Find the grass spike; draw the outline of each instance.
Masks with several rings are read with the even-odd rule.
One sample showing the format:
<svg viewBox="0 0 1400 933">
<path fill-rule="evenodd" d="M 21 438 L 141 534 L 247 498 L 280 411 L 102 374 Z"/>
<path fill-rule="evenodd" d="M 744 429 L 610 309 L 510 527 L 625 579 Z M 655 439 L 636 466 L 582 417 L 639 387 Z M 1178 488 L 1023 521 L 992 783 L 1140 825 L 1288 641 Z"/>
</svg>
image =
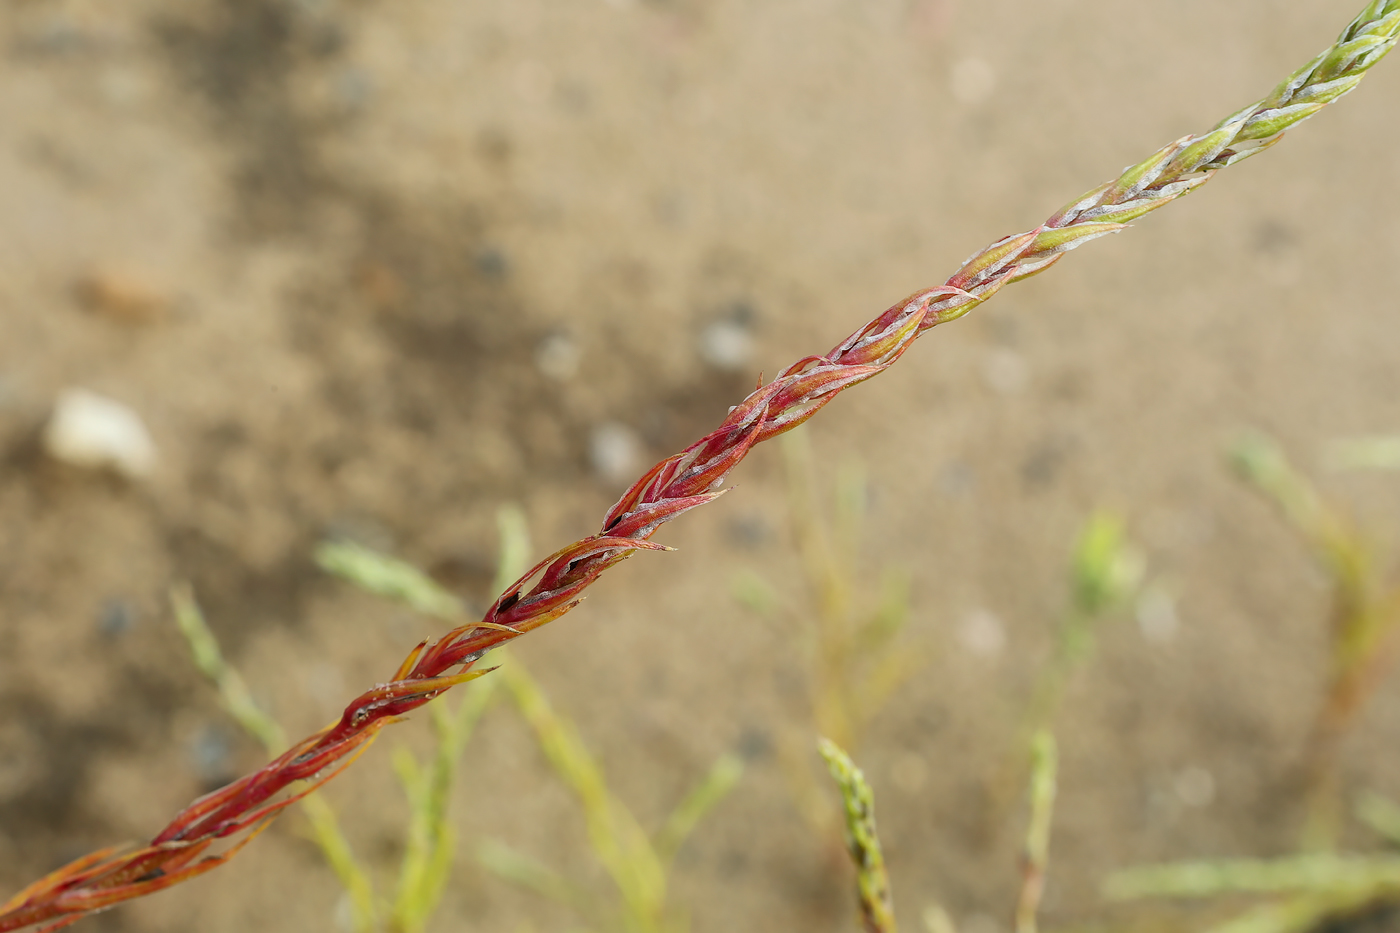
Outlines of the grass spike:
<svg viewBox="0 0 1400 933">
<path fill-rule="evenodd" d="M 891 892 L 875 821 L 873 793 L 863 774 L 843 749 L 827 738 L 821 738 L 817 747 L 840 791 L 845 817 L 847 848 L 857 872 L 857 887 L 861 917 L 866 933 L 897 933 Z"/>
</svg>

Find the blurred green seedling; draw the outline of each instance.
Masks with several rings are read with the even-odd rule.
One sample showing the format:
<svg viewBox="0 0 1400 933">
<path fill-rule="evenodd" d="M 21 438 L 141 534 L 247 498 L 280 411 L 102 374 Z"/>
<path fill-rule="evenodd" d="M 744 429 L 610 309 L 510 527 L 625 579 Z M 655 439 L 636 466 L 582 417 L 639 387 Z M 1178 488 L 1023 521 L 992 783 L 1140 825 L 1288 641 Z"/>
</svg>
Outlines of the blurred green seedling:
<svg viewBox="0 0 1400 933">
<path fill-rule="evenodd" d="M 1058 750 L 1053 735 L 1042 728 L 1036 732 L 1031 743 L 1032 754 L 1029 787 L 1029 817 L 1022 861 L 1022 883 L 1015 914 L 1015 933 L 1037 933 L 1038 913 L 1045 886 L 1053 811 L 1057 794 Z"/>
<path fill-rule="evenodd" d="M 1393 660 L 1400 623 L 1400 589 L 1383 574 L 1378 550 L 1348 514 L 1325 499 L 1313 482 L 1291 465 L 1276 442 L 1254 434 L 1239 441 L 1231 451 L 1231 462 L 1242 477 L 1273 502 L 1309 547 L 1331 585 L 1329 678 L 1309 733 L 1303 762 L 1307 810 L 1300 854 L 1280 858 L 1201 861 L 1135 868 L 1111 876 L 1103 886 L 1106 896 L 1119 900 L 1153 897 L 1203 899 L 1248 896 L 1261 902 L 1211 928 L 1211 933 L 1306 933 L 1329 928 L 1329 924 L 1362 917 L 1400 902 L 1400 857 L 1390 854 L 1340 853 L 1332 851 L 1341 828 L 1337 762 L 1340 744 Z M 1354 807 L 1355 816 L 1392 848 L 1400 846 L 1400 807 L 1377 794 L 1362 794 Z M 1372 439 L 1334 448 L 1329 461 L 1350 468 L 1387 466 L 1390 446 Z"/>
<path fill-rule="evenodd" d="M 927 653 L 924 647 L 903 637 L 910 615 L 910 578 L 907 570 L 886 568 L 874 593 L 864 592 L 860 552 L 870 492 L 864 468 L 852 461 L 839 468 L 831 493 L 819 489 L 807 428 L 799 428 L 781 437 L 791 530 L 801 563 L 805 595 L 789 595 L 754 573 L 742 574 L 731 585 L 735 597 L 752 610 L 796 632 L 806 661 L 808 702 L 814 729 L 843 748 L 857 748 L 870 721 L 890 700 L 895 691 L 925 664 Z M 812 825 L 822 831 L 834 829 L 818 776 L 809 768 L 809 732 L 803 728 L 804 737 L 784 743 L 784 762 L 800 809 Z"/>
<path fill-rule="evenodd" d="M 454 712 L 443 702 L 429 708 L 437 745 L 431 758 L 425 765 L 404 747 L 394 750 L 394 764 L 411 808 L 405 834 L 405 849 L 392 898 L 379 898 L 371 875 L 355 856 L 331 806 L 319 792 L 303 798 L 299 804 L 310 825 L 310 835 L 346 892 L 350 927 L 357 933 L 421 933 L 438 905 L 454 858 L 455 840 L 448 813 L 448 801 L 457 765 L 470 735 L 490 700 L 489 681 L 471 684 Z M 217 687 L 223 709 L 273 757 L 288 747 L 285 731 L 273 717 L 257 705 L 240 674 L 226 660 L 188 586 L 175 589 L 171 597 L 176 620 L 189 645 L 197 667 Z M 406 567 L 386 560 L 377 569 L 404 572 Z"/>
<path fill-rule="evenodd" d="M 1330 852 L 1307 852 L 1282 858 L 1197 861 L 1134 868 L 1109 876 L 1103 887 L 1105 896 L 1115 901 L 1152 897 L 1197 900 L 1246 897 L 1257 902 L 1240 913 L 1207 928 L 1205 933 L 1301 933 L 1344 928 L 1339 924 L 1375 915 L 1380 910 L 1400 904 L 1400 854 L 1342 854 Z M 1400 806 L 1373 793 L 1358 798 L 1356 817 L 1393 848 L 1400 847 Z"/>
<path fill-rule="evenodd" d="M 1278 445 L 1260 434 L 1240 439 L 1231 452 L 1233 465 L 1244 479 L 1275 503 L 1289 523 L 1305 541 L 1330 582 L 1328 679 L 1307 742 L 1303 766 L 1309 803 L 1303 840 L 1306 848 L 1325 848 L 1334 843 L 1339 823 L 1340 798 L 1336 772 L 1339 747 L 1375 689 L 1393 665 L 1400 642 L 1400 586 L 1385 568 L 1385 556 L 1345 511 L 1326 500 L 1311 481 L 1291 465 Z"/>
<path fill-rule="evenodd" d="M 394 750 L 393 766 L 409 802 L 410 814 L 397 881 L 391 897 L 378 896 L 368 870 L 357 860 L 332 808 L 319 793 L 310 795 L 299 803 L 310 824 L 312 837 L 345 890 L 349 906 L 349 923 L 355 933 L 421 933 L 438 906 L 456 854 L 456 839 L 447 808 L 458 764 L 473 730 L 492 701 L 497 681 L 489 676 L 462 688 L 463 697 L 454 710 L 446 698 L 428 707 L 437 747 L 425 763 L 404 747 Z M 351 542 L 326 542 L 318 548 L 314 557 L 321 568 L 364 590 L 403 605 L 425 616 L 458 621 L 464 611 L 460 600 L 412 565 Z M 171 593 L 175 616 L 200 671 L 217 686 L 223 708 L 274 757 L 288 745 L 282 726 L 256 704 L 239 672 L 227 663 L 190 590 L 184 586 Z M 521 564 L 522 533 L 506 533 L 524 522 L 515 511 L 501 513 L 503 570 Z M 500 589 L 514 579 L 507 576 Z"/>
<path fill-rule="evenodd" d="M 1325 463 L 1334 470 L 1400 470 L 1400 435 L 1377 435 L 1373 436 L 1337 439 L 1326 446 Z"/>
<path fill-rule="evenodd" d="M 477 849 L 480 862 L 495 873 L 572 908 L 592 932 L 605 933 L 678 933 L 688 928 L 685 916 L 668 903 L 669 876 L 677 850 L 709 811 L 733 789 L 742 774 L 742 764 L 735 755 L 722 755 L 696 787 L 685 797 L 655 833 L 648 833 L 630 809 L 609 789 L 600 763 L 589 751 L 574 724 L 556 711 L 535 679 L 513 658 L 501 668 L 503 684 L 532 730 L 550 766 L 574 794 L 582 814 L 591 848 L 611 881 L 612 890 L 604 893 L 571 880 L 541 862 L 497 841 L 487 840 Z"/>
<path fill-rule="evenodd" d="M 1041 737 L 1054 729 L 1067 693 L 1077 674 L 1093 660 L 1102 628 L 1135 603 L 1144 592 L 1162 594 L 1162 590 L 1143 589 L 1145 561 L 1127 537 L 1122 516 L 1102 508 L 1090 514 L 1077 535 L 1069 566 L 1070 594 L 1066 606 L 1054 626 L 1050 650 L 1034 678 L 1028 699 L 1020 714 L 1019 729 L 1009 755 L 992 786 L 992 814 L 998 817 L 1008 809 L 1028 771 L 1038 767 Z"/>
<path fill-rule="evenodd" d="M 609 789 L 601 764 L 588 749 L 575 724 L 554 708 L 541 686 L 516 657 L 503 662 L 497 676 L 532 731 L 548 763 L 574 795 L 582 815 L 591 848 L 611 881 L 612 889 L 605 892 L 571 880 L 545 864 L 496 840 L 484 840 L 477 849 L 478 860 L 494 873 L 567 906 L 595 933 L 678 933 L 686 928 L 685 916 L 668 903 L 669 878 L 675 854 L 706 814 L 734 788 L 742 774 L 742 764 L 736 756 L 723 754 L 694 789 L 678 805 L 655 833 L 646 833 L 637 817 Z M 496 590 L 502 591 L 527 568 L 530 548 L 523 515 L 516 509 L 503 509 L 498 517 L 502 555 Z"/>
<path fill-rule="evenodd" d="M 736 756 L 722 755 L 694 790 L 678 805 L 656 833 L 648 834 L 634 815 L 608 788 L 602 767 L 586 747 L 575 724 L 551 705 L 544 691 L 518 659 L 499 649 L 491 657 L 498 671 L 468 687 L 467 701 L 481 716 L 496 685 L 503 688 L 530 727 L 547 762 L 576 796 L 591 847 L 613 885 L 605 892 L 569 879 L 537 860 L 497 840 L 483 840 L 475 850 L 479 862 L 499 876 L 571 907 L 590 930 L 600 933 L 677 933 L 687 927 L 683 914 L 668 903 L 668 882 L 675 853 L 706 814 L 734 788 L 743 769 Z M 317 551 L 320 566 L 370 591 L 445 621 L 461 622 L 461 602 L 417 568 L 358 545 L 330 542 Z M 414 821 L 426 843 L 414 872 L 439 890 L 452 856 L 434 842 L 446 815 L 434 793 L 450 786 L 451 773 L 440 770 L 429 781 L 409 755 L 395 761 L 406 787 L 420 789 L 425 815 L 434 818 Z M 500 553 L 494 591 L 503 591 L 528 569 L 530 546 L 524 514 L 516 507 L 503 507 L 497 515 Z M 447 748 L 460 754 L 460 745 Z"/>
<path fill-rule="evenodd" d="M 1029 746 L 1031 736 L 1044 729 L 1052 727 L 1063 703 L 1066 690 L 1076 673 L 1090 661 L 1095 653 L 1099 631 L 1107 621 L 1130 605 L 1140 590 L 1144 572 L 1144 559 L 1128 542 L 1122 517 L 1108 510 L 1098 510 L 1090 515 L 1079 533 L 1072 556 L 1070 571 L 1071 595 L 1063 615 L 1056 627 L 1050 655 L 1038 674 L 1025 715 L 1024 732 Z"/>
</svg>

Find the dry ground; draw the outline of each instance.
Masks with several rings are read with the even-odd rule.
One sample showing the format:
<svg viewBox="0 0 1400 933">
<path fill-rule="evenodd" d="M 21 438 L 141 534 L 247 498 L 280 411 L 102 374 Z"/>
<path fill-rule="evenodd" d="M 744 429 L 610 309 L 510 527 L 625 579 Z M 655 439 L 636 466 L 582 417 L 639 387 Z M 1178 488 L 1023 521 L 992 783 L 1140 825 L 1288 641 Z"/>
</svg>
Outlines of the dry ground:
<svg viewBox="0 0 1400 933">
<path fill-rule="evenodd" d="M 942 0 L 520 0 L 465 3 L 446 0 L 11 0 L 0 13 L 0 709 L 0 894 L 92 847 L 149 835 L 189 798 L 262 760 L 225 721 L 176 638 L 162 595 L 174 580 L 192 581 L 230 655 L 289 729 L 314 730 L 364 685 L 386 678 L 426 625 L 323 577 L 308 554 L 326 535 L 348 535 L 415 560 L 479 605 L 489 599 L 496 507 L 520 502 L 541 553 L 589 532 L 625 482 L 598 474 L 589 451 L 600 424 L 623 424 L 637 440 L 636 470 L 706 432 L 759 376 L 826 347 L 903 294 L 941 280 L 975 247 L 1027 226 L 1158 146 L 1243 106 L 1322 47 L 1354 12 L 1349 4 L 1187 0 L 1164 7 L 1095 0 L 989 5 Z M 1385 61 L 1356 93 L 1264 155 L 921 342 L 893 372 L 843 397 L 810 425 L 824 476 L 848 458 L 866 463 L 874 490 L 863 574 L 904 566 L 914 575 L 912 636 L 932 654 L 860 749 L 878 794 L 896 893 L 908 923 L 935 897 L 973 933 L 1003 929 L 1016 879 L 1017 814 L 989 807 L 986 783 L 1005 759 L 1017 709 L 1065 599 L 1068 542 L 1094 505 L 1115 506 L 1178 602 L 1175 638 L 1153 641 L 1124 618 L 1071 693 L 1061 726 L 1064 767 L 1046 922 L 1053 927 L 1112 917 L 1095 893 L 1105 871 L 1147 859 L 1286 851 L 1301 815 L 1287 778 L 1321 687 L 1325 582 L 1275 515 L 1227 474 L 1220 451 L 1242 426 L 1272 431 L 1309 470 L 1329 438 L 1400 429 L 1400 345 L 1393 325 L 1400 266 L 1399 62 Z M 662 532 L 679 553 L 640 555 L 597 586 L 586 605 L 518 649 L 605 761 L 620 795 L 654 820 L 723 749 L 747 755 L 748 775 L 682 855 L 675 892 L 699 931 L 850 929 L 846 883 L 792 807 L 774 748 L 805 727 L 802 660 L 790 634 L 761 622 L 727 594 L 745 567 L 800 595 L 777 452 L 760 451 L 739 471 L 735 493 Z M 583 875 L 597 876 L 577 814 L 512 713 L 495 710 L 470 747 L 456 802 L 464 850 L 436 930 L 565 930 L 568 915 L 476 869 L 468 850 L 486 833 Z M 81 930 L 333 930 L 337 888 L 289 817 L 216 875 L 82 925 Z M 149 424 L 161 457 L 151 479 L 131 483 L 51 463 L 38 436 L 56 395 L 80 385 L 131 404 Z M 422 717 L 394 731 L 330 791 L 360 851 L 380 867 L 396 855 L 403 813 L 387 753 L 427 737 Z M 1345 748 L 1346 787 L 1400 793 L 1400 686 L 1386 686 Z M 1384 540 L 1399 527 L 1394 475 L 1326 477 Z M 720 322 L 751 335 L 753 353 L 735 369 L 705 361 L 705 336 Z M 1004 651 L 977 655 L 959 634 L 990 612 L 1006 627 Z M 549 340 L 578 350 L 576 374 L 537 364 Z M 1206 771 L 1214 795 L 1176 792 Z"/>
</svg>

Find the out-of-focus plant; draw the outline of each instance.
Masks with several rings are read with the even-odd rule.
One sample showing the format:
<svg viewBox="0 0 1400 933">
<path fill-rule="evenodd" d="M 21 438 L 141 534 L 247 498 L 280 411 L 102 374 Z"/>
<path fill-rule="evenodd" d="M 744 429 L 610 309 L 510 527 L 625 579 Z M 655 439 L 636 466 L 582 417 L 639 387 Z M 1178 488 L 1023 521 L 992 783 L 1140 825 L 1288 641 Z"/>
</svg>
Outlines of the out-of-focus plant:
<svg viewBox="0 0 1400 933">
<path fill-rule="evenodd" d="M 1374 435 L 1372 436 L 1337 439 L 1327 446 L 1325 459 L 1331 468 L 1339 470 L 1400 470 L 1400 435 Z"/>
<path fill-rule="evenodd" d="M 893 900 L 874 815 L 874 796 L 862 772 L 843 749 L 831 740 L 823 737 L 819 741 L 818 747 L 840 792 L 843 806 L 845 832 L 848 852 L 857 872 L 857 895 L 862 922 L 867 933 L 896 933 L 896 923 L 893 911 Z"/>
<path fill-rule="evenodd" d="M 1029 788 L 1029 817 L 1022 863 L 1023 880 L 1015 914 L 1015 933 L 1036 933 L 1038 913 L 1045 885 L 1048 862 L 1051 823 L 1057 790 L 1058 754 L 1056 742 L 1049 731 L 1042 729 L 1036 733 L 1032 742 L 1032 758 Z"/>
<path fill-rule="evenodd" d="M 861 920 L 866 933 L 896 933 L 897 928 L 892 895 L 874 815 L 874 795 L 864 775 L 842 748 L 823 737 L 818 747 L 840 792 L 843 807 L 847 850 L 856 870 L 856 891 Z M 1048 865 L 1050 834 L 1057 784 L 1058 755 L 1055 741 L 1050 732 L 1041 730 L 1034 737 L 1028 800 L 1029 805 L 1028 824 L 1022 858 L 1022 882 L 1014 912 L 1014 933 L 1036 933 L 1038 913 Z M 951 917 L 935 902 L 924 909 L 921 918 L 927 933 L 957 933 Z"/>
<path fill-rule="evenodd" d="M 1307 737 L 1303 765 L 1306 812 L 1301 854 L 1274 859 L 1200 861 L 1136 868 L 1110 876 L 1103 889 L 1110 898 L 1172 897 L 1198 899 L 1244 894 L 1267 898 L 1263 902 L 1212 928 L 1210 933 L 1303 933 L 1323 929 L 1327 923 L 1400 903 L 1400 859 L 1393 855 L 1345 854 L 1332 851 L 1340 831 L 1340 790 L 1337 779 L 1338 747 L 1393 660 L 1400 634 L 1400 587 L 1386 580 L 1376 547 L 1345 512 L 1325 499 L 1313 482 L 1291 465 L 1277 443 L 1258 434 L 1241 439 L 1231 450 L 1231 461 L 1240 475 L 1272 501 L 1309 546 L 1330 583 L 1329 666 L 1327 685 Z M 1356 802 L 1355 816 L 1393 846 L 1400 845 L 1400 807 L 1377 794 L 1363 794 Z M 1375 444 L 1349 447 L 1345 456 L 1333 456 L 1334 465 L 1377 466 Z"/>
<path fill-rule="evenodd" d="M 1091 514 L 1079 534 L 1071 562 L 1071 598 L 1057 627 L 1049 658 L 1039 671 L 1025 715 L 1024 726 L 1027 746 L 1033 745 L 1032 736 L 1052 726 L 1063 702 L 1065 692 L 1075 673 L 1091 659 L 1096 647 L 1099 628 L 1117 612 L 1129 605 L 1139 590 L 1144 570 L 1144 559 L 1127 541 L 1122 518 L 1114 513 L 1100 509 Z"/>
<path fill-rule="evenodd" d="M 601 893 L 568 879 L 546 865 L 499 842 L 487 841 L 478 849 L 478 859 L 493 872 L 572 908 L 596 933 L 675 933 L 688 927 L 684 915 L 668 903 L 669 872 L 678 849 L 709 810 L 729 793 L 742 775 L 742 764 L 735 755 L 723 754 L 696 787 L 678 805 L 655 833 L 648 833 L 628 807 L 608 788 L 601 765 L 587 748 L 573 723 L 558 713 L 518 659 L 512 658 L 501 669 L 506 688 L 533 732 L 549 764 L 575 795 L 584 820 L 590 845 L 615 888 L 611 894 Z"/>
<path fill-rule="evenodd" d="M 457 840 L 447 810 L 459 760 L 477 723 L 493 701 L 497 683 L 492 677 L 469 684 L 455 711 L 445 701 L 430 706 L 429 714 L 438 744 L 428 762 L 421 762 L 405 747 L 396 748 L 392 764 L 410 804 L 410 818 L 406 830 L 405 847 L 393 900 L 379 908 L 376 926 L 394 933 L 418 933 L 423 930 L 441 899 L 456 854 Z M 447 620 L 461 618 L 465 611 L 461 601 L 413 565 L 351 542 L 323 543 L 314 555 L 321 568 L 371 593 L 399 603 L 424 615 Z"/>
<path fill-rule="evenodd" d="M 1330 852 L 1308 852 L 1283 858 L 1200 861 L 1133 868 L 1108 877 L 1103 893 L 1113 901 L 1157 897 L 1198 900 L 1225 896 L 1263 898 L 1262 902 L 1227 920 L 1209 927 L 1206 933 L 1311 933 L 1327 929 L 1335 921 L 1366 916 L 1388 906 L 1400 904 L 1400 856 L 1385 854 L 1341 854 Z M 1361 797 L 1356 808 L 1358 817 L 1394 846 L 1400 844 L 1400 806 L 1373 794 Z"/>
<path fill-rule="evenodd" d="M 858 584 L 859 556 L 870 493 L 865 468 L 857 461 L 849 461 L 837 471 L 830 521 L 825 518 L 807 432 L 800 429 L 785 436 L 780 443 L 786 469 L 790 517 L 807 584 L 812 611 L 790 612 L 791 617 L 806 624 L 804 643 L 811 659 L 811 700 L 813 719 L 820 732 L 844 748 L 856 748 L 869 722 L 888 701 L 892 693 L 913 674 L 922 659 L 920 647 L 899 641 L 909 619 L 909 572 L 889 567 L 881 575 L 878 593 L 862 593 Z"/>
<path fill-rule="evenodd" d="M 732 790 L 742 774 L 742 762 L 732 754 L 722 755 L 655 833 L 647 833 L 633 813 L 608 788 L 601 764 L 588 750 L 575 724 L 553 707 L 540 685 L 516 657 L 502 661 L 499 674 L 506 690 L 531 729 L 550 766 L 575 795 L 585 823 L 590 846 L 612 882 L 614 891 L 604 894 L 569 879 L 535 859 L 495 840 L 484 840 L 476 851 L 480 862 L 495 873 L 574 909 L 590 928 L 601 933 L 673 933 L 686 929 L 685 917 L 668 903 L 669 874 L 676 852 L 706 814 Z M 516 509 L 503 509 L 498 516 L 501 546 L 500 576 L 508 583 L 526 568 L 530 547 L 523 515 Z"/>
<path fill-rule="evenodd" d="M 1313 483 L 1291 465 L 1277 443 L 1257 434 L 1237 442 L 1231 458 L 1239 474 L 1276 504 L 1292 527 L 1303 537 L 1330 581 L 1329 633 L 1330 649 L 1327 685 L 1308 737 L 1303 763 L 1308 803 L 1304 841 L 1306 848 L 1326 848 L 1336 839 L 1340 798 L 1336 773 L 1339 746 L 1379 682 L 1393 664 L 1400 641 L 1400 586 L 1385 572 L 1383 555 L 1347 514 L 1324 498 Z"/>
<path fill-rule="evenodd" d="M 356 858 L 329 802 L 314 792 L 299 802 L 310 823 L 311 837 L 346 891 L 350 927 L 358 933 L 421 933 L 440 902 L 455 855 L 456 840 L 447 809 L 458 763 L 475 726 L 491 701 L 495 685 L 490 679 L 470 685 L 455 711 L 445 702 L 430 707 L 430 719 L 438 743 L 426 764 L 404 747 L 395 749 L 392 762 L 409 803 L 410 815 L 406 826 L 404 851 L 392 897 L 378 898 L 370 873 Z M 189 588 L 179 586 L 171 596 L 177 622 L 190 647 L 197 666 L 217 687 L 223 708 L 273 756 L 287 749 L 286 734 L 278 722 L 255 702 L 240 674 L 226 661 Z M 460 611 L 460 601 L 410 565 L 354 544 L 334 542 L 322 545 L 315 555 L 321 567 L 371 592 L 393 599 L 418 611 L 436 615 Z"/>
<path fill-rule="evenodd" d="M 743 573 L 733 584 L 734 595 L 751 609 L 796 631 L 807 665 L 808 702 L 814 730 L 843 748 L 857 749 L 868 724 L 895 692 L 925 661 L 925 648 L 902 637 L 909 618 L 909 574 L 901 569 L 885 569 L 877 593 L 861 592 L 861 544 L 870 492 L 863 466 L 852 460 L 839 467 L 831 495 L 820 491 L 806 429 L 797 429 L 781 440 L 792 534 L 798 549 L 806 591 L 806 599 L 791 599 L 754 572 Z M 820 830 L 835 829 L 819 780 L 808 766 L 809 732 L 803 728 L 803 739 L 790 738 L 782 744 L 783 760 L 800 809 L 811 824 Z"/>
<path fill-rule="evenodd" d="M 683 799 L 655 834 L 648 834 L 628 808 L 608 789 L 601 766 L 587 749 L 575 725 L 551 705 L 543 689 L 519 660 L 498 649 L 491 660 L 498 667 L 495 676 L 468 687 L 468 699 L 479 716 L 489 701 L 493 683 L 502 686 L 530 726 L 547 761 L 577 797 L 591 848 L 611 879 L 614 892 L 599 892 L 565 877 L 540 862 L 500 842 L 486 839 L 477 848 L 478 861 L 497 874 L 574 908 L 591 929 L 604 933 L 672 933 L 685 929 L 685 918 L 666 901 L 670 870 L 676 852 L 707 812 L 735 787 L 743 768 L 736 756 L 723 754 L 693 791 Z M 322 546 L 316 557 L 323 567 L 371 591 L 448 622 L 461 618 L 460 601 L 415 567 L 360 546 L 336 543 Z M 524 514 L 516 507 L 502 507 L 497 516 L 500 549 L 496 585 L 501 590 L 527 569 L 530 547 Z M 444 821 L 414 820 L 413 828 L 428 845 L 420 845 L 413 875 L 439 887 L 451 855 L 443 863 L 441 846 L 430 844 L 448 828 Z M 411 757 L 397 756 L 395 763 L 413 800 L 414 788 L 431 799 L 430 789 L 450 787 L 450 771 L 429 782 Z M 426 812 L 445 816 L 442 800 Z M 459 751 L 444 738 L 440 747 Z M 404 876 L 410 876 L 406 855 Z"/>
<path fill-rule="evenodd" d="M 1038 767 L 1038 757 L 1044 753 L 1041 735 L 1048 735 L 1054 728 L 1067 691 L 1077 673 L 1092 660 L 1101 628 L 1135 601 L 1141 591 L 1145 564 L 1143 557 L 1128 541 L 1122 516 L 1102 508 L 1090 514 L 1078 534 L 1069 566 L 1070 598 L 1054 630 L 1050 652 L 1036 674 L 1011 750 L 991 786 L 991 814 L 1006 813 L 1028 771 Z"/>
<path fill-rule="evenodd" d="M 278 722 L 257 704 L 239 672 L 227 662 L 189 587 L 181 585 L 172 590 L 170 598 L 176 621 L 190 647 L 196 666 L 216 687 L 224 710 L 272 756 L 280 755 L 288 746 L 286 733 Z M 352 928 L 358 933 L 371 933 L 379 929 L 380 906 L 375 900 L 372 881 L 356 859 L 331 806 L 318 792 L 301 798 L 300 806 L 308 821 L 312 838 L 345 890 L 349 903 Z"/>
<path fill-rule="evenodd" d="M 1400 806 L 1380 795 L 1372 792 L 1363 792 L 1357 799 L 1354 810 L 1356 818 L 1385 840 L 1391 847 L 1400 847 Z"/>
</svg>

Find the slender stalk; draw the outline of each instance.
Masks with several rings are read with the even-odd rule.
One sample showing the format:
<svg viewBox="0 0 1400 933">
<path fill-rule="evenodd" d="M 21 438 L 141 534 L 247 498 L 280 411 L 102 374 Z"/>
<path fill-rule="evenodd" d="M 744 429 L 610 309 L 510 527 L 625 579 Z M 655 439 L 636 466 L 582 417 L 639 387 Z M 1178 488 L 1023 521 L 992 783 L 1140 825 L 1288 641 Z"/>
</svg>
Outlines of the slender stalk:
<svg viewBox="0 0 1400 933">
<path fill-rule="evenodd" d="M 857 888 L 861 915 L 866 933 L 896 933 L 897 928 L 893 910 L 893 901 L 875 821 L 873 794 L 862 772 L 853 762 L 844 750 L 829 739 L 821 738 L 817 746 L 840 790 L 845 816 L 847 848 L 857 870 Z"/>
<path fill-rule="evenodd" d="M 1381 890 L 1400 895 L 1400 857 L 1378 857 L 1310 853 L 1274 860 L 1230 860 L 1193 862 L 1135 867 L 1112 874 L 1103 885 L 1104 895 L 1113 901 L 1149 897 L 1202 898 L 1241 893 L 1262 894 L 1323 893 L 1345 889 Z"/>
<path fill-rule="evenodd" d="M 170 599 L 176 621 L 190 647 L 197 667 L 216 687 L 225 711 L 271 755 L 278 755 L 287 749 L 288 741 L 283 727 L 256 703 L 240 673 L 227 662 L 190 588 L 182 585 L 171 590 Z M 371 878 L 358 861 L 331 805 L 321 795 L 313 793 L 302 798 L 300 806 L 310 825 L 312 838 L 350 898 L 351 924 L 355 933 L 374 933 L 380 923 Z"/>
<path fill-rule="evenodd" d="M 614 883 L 623 903 L 628 933 L 664 933 L 669 927 L 666 916 L 667 874 L 665 862 L 631 812 L 614 798 L 608 788 L 600 765 L 587 749 L 572 723 L 555 712 L 545 693 L 517 659 L 513 658 L 502 669 L 505 686 L 536 735 L 537 741 L 555 771 L 564 779 L 577 798 L 585 820 L 590 845 Z"/>
<path fill-rule="evenodd" d="M 1036 933 L 1038 912 L 1045 885 L 1052 814 L 1057 790 L 1058 755 L 1056 743 L 1050 732 L 1042 730 L 1036 734 L 1032 747 L 1032 764 L 1029 799 L 1030 803 L 1030 817 L 1023 857 L 1023 879 L 1016 910 L 1015 925 L 1016 933 Z"/>
</svg>

